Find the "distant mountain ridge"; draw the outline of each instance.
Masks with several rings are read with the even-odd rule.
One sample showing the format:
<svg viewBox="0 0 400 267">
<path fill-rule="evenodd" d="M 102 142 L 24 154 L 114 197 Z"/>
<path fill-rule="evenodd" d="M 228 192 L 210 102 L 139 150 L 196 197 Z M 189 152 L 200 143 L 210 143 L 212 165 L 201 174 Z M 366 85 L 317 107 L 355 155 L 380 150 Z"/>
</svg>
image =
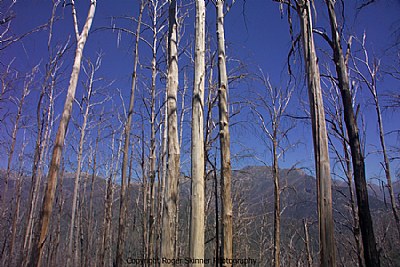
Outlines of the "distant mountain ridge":
<svg viewBox="0 0 400 267">
<path fill-rule="evenodd" d="M 274 193 L 271 166 L 248 166 L 239 170 L 232 170 L 232 189 L 234 232 L 242 234 L 245 226 L 249 240 L 241 238 L 237 239 L 236 254 L 241 257 L 242 246 L 241 242 L 248 242 L 249 257 L 256 257 L 259 248 L 254 240 L 258 240 L 260 231 L 264 231 L 265 240 L 271 240 L 271 233 L 273 224 Z M 281 207 L 282 244 L 290 244 L 294 235 L 301 237 L 303 222 L 309 222 L 311 245 L 315 254 L 318 250 L 318 219 L 316 197 L 316 179 L 301 169 L 280 169 Z M 89 198 L 92 193 L 93 212 L 96 238 L 91 246 L 96 249 L 100 248 L 102 243 L 102 227 L 104 219 L 105 196 L 107 181 L 101 177 L 94 177 L 89 174 L 83 174 L 81 178 L 81 188 L 80 192 L 85 204 L 82 214 L 82 224 L 87 219 Z M 351 242 L 352 217 L 349 202 L 349 189 L 344 181 L 333 180 L 332 184 L 333 204 L 333 212 L 335 223 L 336 241 L 341 242 L 344 237 Z M 65 173 L 63 179 L 59 180 L 55 202 L 56 206 L 52 221 L 55 225 L 60 220 L 60 245 L 65 246 L 71 214 L 72 198 L 75 177 L 73 173 Z M 138 253 L 135 257 L 140 257 L 141 243 L 136 240 L 141 240 L 141 216 L 143 205 L 141 198 L 142 184 L 136 181 L 130 184 L 128 194 L 130 199 L 128 209 L 132 220 L 127 223 L 135 226 L 135 231 L 130 233 L 133 244 L 130 249 Z M 372 216 L 378 227 L 377 231 L 389 224 L 392 219 L 390 205 L 385 205 L 380 186 L 372 184 L 369 191 L 369 200 Z M 185 242 L 188 229 L 188 213 L 190 206 L 190 177 L 181 176 L 180 183 L 180 221 L 181 241 Z M 212 200 L 215 181 L 212 173 L 207 179 L 206 187 L 208 192 L 206 197 L 208 214 L 206 240 L 213 240 L 214 214 L 215 204 Z M 23 177 L 22 196 L 20 218 L 25 222 L 26 211 L 30 185 L 30 177 Z M 117 228 L 119 205 L 119 185 L 114 183 L 112 231 L 116 234 Z M 12 177 L 9 181 L 8 199 L 15 201 L 15 191 L 16 179 Z M 351 248 L 349 244 L 337 246 L 340 253 L 345 253 Z M 0 172 L 0 191 L 4 189 L 4 172 Z M 43 193 L 46 177 L 42 177 L 41 191 Z M 183 243 L 182 254 L 186 255 L 187 244 Z M 210 243 L 208 253 L 212 252 L 213 243 Z M 62 213 L 58 215 L 60 205 L 62 205 Z M 297 246 L 302 246 L 302 241 L 298 240 Z M 397 181 L 396 188 L 398 194 L 399 183 Z M 8 231 L 7 227 L 3 227 L 1 231 Z M 14 202 L 11 202 L 10 211 L 13 206 Z M 0 236 L 8 236 L 3 232 Z M 93 192 L 91 191 L 93 177 Z"/>
</svg>

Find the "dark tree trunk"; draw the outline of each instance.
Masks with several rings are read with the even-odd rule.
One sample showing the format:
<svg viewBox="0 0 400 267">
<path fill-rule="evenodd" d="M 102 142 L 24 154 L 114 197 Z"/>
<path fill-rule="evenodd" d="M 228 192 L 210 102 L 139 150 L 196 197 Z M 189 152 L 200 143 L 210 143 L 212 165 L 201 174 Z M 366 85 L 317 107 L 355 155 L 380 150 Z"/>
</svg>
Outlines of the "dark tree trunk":
<svg viewBox="0 0 400 267">
<path fill-rule="evenodd" d="M 351 151 L 357 200 L 360 228 L 363 242 L 365 262 L 367 267 L 380 266 L 380 262 L 379 255 L 377 250 L 372 220 L 369 207 L 368 195 L 366 179 L 364 157 L 362 153 L 358 128 L 353 108 L 348 76 L 347 69 L 341 45 L 334 7 L 334 2 L 331 0 L 327 0 L 326 3 L 328 7 L 332 37 L 332 45 L 336 70 L 338 77 L 338 83 L 342 98 L 344 111 L 344 118 L 349 139 L 349 143 Z"/>
</svg>

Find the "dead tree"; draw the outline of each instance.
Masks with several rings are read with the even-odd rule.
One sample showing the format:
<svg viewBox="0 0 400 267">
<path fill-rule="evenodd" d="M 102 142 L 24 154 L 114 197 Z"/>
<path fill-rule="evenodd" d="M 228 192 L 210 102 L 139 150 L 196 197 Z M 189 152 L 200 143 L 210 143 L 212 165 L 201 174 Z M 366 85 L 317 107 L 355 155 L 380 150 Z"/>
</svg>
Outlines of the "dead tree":
<svg viewBox="0 0 400 267">
<path fill-rule="evenodd" d="M 111 157 L 110 162 L 107 166 L 107 181 L 104 199 L 104 212 L 103 225 L 102 242 L 102 246 L 99 257 L 100 266 L 113 266 L 112 249 L 112 242 L 113 238 L 112 229 L 112 211 L 114 198 L 115 184 L 115 179 L 117 174 L 118 164 L 120 160 L 122 149 L 122 139 L 123 131 L 121 131 L 121 136 L 116 140 L 115 136 L 118 130 L 119 129 L 112 129 L 111 148 Z M 115 142 L 118 142 L 117 147 L 115 147 Z"/>
<path fill-rule="evenodd" d="M 12 218 L 11 235 L 10 241 L 8 258 L 7 259 L 8 263 L 8 267 L 15 266 L 18 260 L 16 256 L 14 256 L 15 252 L 17 232 L 17 227 L 20 217 L 21 197 L 24 171 L 23 172 L 24 164 L 24 154 L 27 143 L 25 139 L 25 132 L 24 132 L 22 145 L 21 150 L 18 157 L 19 164 L 16 183 L 15 190 L 15 206 L 14 213 Z M 10 201 L 14 203 L 14 200 Z M 4 264 L 5 266 L 5 261 Z"/>
<path fill-rule="evenodd" d="M 373 98 L 376 113 L 378 120 L 378 125 L 380 141 L 380 145 L 382 150 L 383 160 L 383 168 L 385 172 L 392 210 L 396 225 L 398 234 L 398 238 L 400 239 L 400 213 L 398 205 L 395 196 L 392 180 L 392 173 L 390 169 L 390 161 L 387 146 L 385 140 L 385 135 L 383 123 L 382 114 L 377 89 L 377 73 L 379 69 L 379 61 L 376 61 L 372 68 L 368 66 L 368 69 L 370 77 L 371 78 L 369 83 L 366 83 Z M 365 57 L 368 58 L 367 51 L 363 46 Z M 366 63 L 368 59 L 365 60 Z"/>
<path fill-rule="evenodd" d="M 364 260 L 362 239 L 360 229 L 358 211 L 354 189 L 353 172 L 350 147 L 348 137 L 343 120 L 343 105 L 339 99 L 341 96 L 336 81 L 332 75 L 328 74 L 332 84 L 329 94 L 329 100 L 334 109 L 326 111 L 331 117 L 327 119 L 331 122 L 330 135 L 339 141 L 338 148 L 335 144 L 331 137 L 328 136 L 332 149 L 336 155 L 340 167 L 345 176 L 345 181 L 349 191 L 349 204 L 351 211 L 351 229 L 355 242 L 358 265 L 361 267 L 365 266 Z M 339 150 L 341 146 L 342 150 Z"/>
<path fill-rule="evenodd" d="M 6 200 L 8 191 L 8 182 L 11 174 L 12 168 L 12 161 L 15 150 L 17 139 L 17 135 L 20 128 L 20 121 L 22 117 L 22 113 L 26 97 L 28 96 L 31 90 L 31 86 L 33 82 L 39 66 L 37 65 L 32 69 L 31 73 L 26 75 L 26 77 L 23 88 L 22 93 L 20 98 L 11 96 L 10 97 L 17 107 L 17 110 L 11 135 L 10 146 L 8 151 L 7 162 L 6 177 L 5 175 L 4 188 L 2 194 L 2 212 L 3 210 L 2 218 L 5 214 L 7 209 L 7 204 Z"/>
<path fill-rule="evenodd" d="M 353 57 L 354 70 L 360 81 L 366 85 L 372 97 L 377 117 L 380 145 L 382 150 L 383 160 L 382 166 L 385 172 L 385 176 L 387 181 L 387 185 L 389 193 L 390 201 L 392 211 L 395 221 L 399 238 L 400 238 L 400 213 L 397 204 L 394 192 L 392 181 L 392 176 L 390 168 L 390 162 L 386 145 L 385 138 L 385 134 L 383 124 L 382 113 L 380 105 L 377 87 L 377 76 L 379 71 L 380 65 L 380 61 L 375 58 L 371 64 L 368 52 L 365 46 L 366 35 L 364 35 L 360 43 L 363 55 L 362 57 Z M 366 69 L 366 73 L 362 72 L 362 68 Z"/>
<path fill-rule="evenodd" d="M 65 137 L 72 110 L 72 105 L 75 95 L 80 69 L 83 51 L 94 16 L 96 7 L 96 0 L 91 0 L 87 18 L 85 24 L 81 33 L 79 32 L 74 0 L 72 0 L 72 12 L 76 37 L 77 45 L 75 53 L 75 57 L 66 99 L 55 142 L 49 170 L 48 179 L 43 202 L 40 214 L 40 221 L 39 225 L 40 229 L 40 234 L 35 243 L 35 248 L 31 255 L 31 264 L 35 266 L 41 266 L 43 251 L 47 236 L 54 201 L 55 191 L 57 184 L 57 176 L 60 164 Z"/>
<path fill-rule="evenodd" d="M 232 220 L 232 209 L 231 186 L 231 166 L 230 143 L 229 121 L 228 86 L 228 80 L 226 62 L 225 44 L 224 23 L 224 0 L 216 0 L 217 26 L 218 56 L 218 78 L 219 88 L 218 92 L 219 100 L 219 125 L 220 129 L 219 133 L 220 141 L 221 171 L 221 185 L 222 207 L 222 258 L 229 259 L 233 259 Z M 231 264 L 227 264 L 226 266 L 231 266 Z"/>
<path fill-rule="evenodd" d="M 158 37 L 160 30 L 158 26 L 158 14 L 162 7 L 166 3 L 161 3 L 157 0 L 151 0 L 149 4 L 151 10 L 152 22 L 150 27 L 152 31 L 152 41 L 150 47 L 152 52 L 151 67 L 150 106 L 150 144 L 149 167 L 149 182 L 150 180 L 148 195 L 149 195 L 148 202 L 149 219 L 148 222 L 148 239 L 147 256 L 149 259 L 153 258 L 155 245 L 154 243 L 155 231 L 155 205 L 156 183 L 155 184 L 156 176 L 156 133 L 157 129 L 156 114 L 156 81 L 158 73 L 157 64 Z"/>
<path fill-rule="evenodd" d="M 263 90 L 266 93 L 256 93 L 257 97 L 250 105 L 251 109 L 259 120 L 262 133 L 266 135 L 268 140 L 272 158 L 272 175 L 274 186 L 274 266 L 279 267 L 281 264 L 280 256 L 281 246 L 281 197 L 280 199 L 281 191 L 279 169 L 279 160 L 290 147 L 290 145 L 285 147 L 284 143 L 288 133 L 294 126 L 294 124 L 288 124 L 287 127 L 282 126 L 284 117 L 292 95 L 293 89 L 285 89 L 274 87 L 271 84 L 269 80 L 262 71 L 259 77 L 262 84 Z"/>
<path fill-rule="evenodd" d="M 91 177 L 89 199 L 89 205 L 87 217 L 87 236 L 86 249 L 85 262 L 85 266 L 90 266 L 94 265 L 95 259 L 92 258 L 91 255 L 92 254 L 90 249 L 95 242 L 95 238 L 93 226 L 94 217 L 93 210 L 93 202 L 94 188 L 98 165 L 97 160 L 97 155 L 99 147 L 100 131 L 101 123 L 103 112 L 99 115 L 99 124 L 97 127 L 97 135 L 95 141 L 95 145 L 92 157 L 92 167 L 91 165 L 92 170 Z M 94 251 L 95 255 L 97 251 Z"/>
<path fill-rule="evenodd" d="M 178 135 L 177 99 L 178 87 L 178 42 L 177 7 L 176 0 L 169 0 L 169 23 L 168 46 L 168 69 L 167 92 L 167 124 L 168 132 L 167 136 L 168 150 L 168 160 L 166 188 L 164 198 L 164 206 L 163 217 L 161 255 L 166 258 L 171 259 L 175 258 L 176 240 L 176 224 L 178 191 L 178 187 L 180 172 L 180 149 Z"/>
<path fill-rule="evenodd" d="M 338 78 L 338 86 L 339 86 L 342 98 L 344 111 L 344 116 L 351 152 L 353 167 L 355 185 L 357 198 L 359 218 L 360 227 L 363 241 L 365 262 L 367 266 L 380 266 L 379 254 L 377 250 L 372 220 L 369 207 L 368 195 L 366 179 L 364 158 L 362 153 L 357 123 L 352 104 L 352 97 L 349 85 L 349 80 L 345 58 L 342 48 L 338 28 L 334 6 L 334 1 L 330 0 L 326 0 L 330 20 L 331 34 L 332 41 L 330 43 L 333 50 L 334 59 Z"/>
<path fill-rule="evenodd" d="M 101 56 L 99 56 L 94 64 L 90 61 L 88 62 L 89 68 L 89 72 L 84 67 L 84 72 L 88 77 L 88 81 L 86 85 L 86 94 L 83 99 L 79 105 L 81 110 L 83 113 L 83 121 L 80 127 L 80 135 L 78 151 L 77 158 L 77 168 L 75 172 L 74 182 L 74 186 L 72 198 L 72 202 L 71 219 L 69 231 L 68 242 L 67 262 L 67 266 L 76 266 L 78 263 L 77 253 L 73 253 L 77 251 L 77 239 L 74 240 L 74 233 L 78 232 L 76 226 L 77 222 L 75 218 L 78 212 L 77 208 L 78 202 L 80 182 L 81 176 L 84 145 L 87 128 L 89 121 L 89 115 L 91 110 L 95 104 L 90 102 L 92 96 L 95 92 L 94 88 L 93 88 L 95 80 L 95 72 L 100 68 L 101 62 Z M 75 256 L 72 260 L 73 254 Z"/>
<path fill-rule="evenodd" d="M 297 0 L 294 5 L 300 19 L 301 31 L 301 39 L 303 47 L 306 76 L 307 80 L 313 139 L 317 186 L 317 195 L 319 226 L 320 266 L 336 266 L 336 251 L 334 239 L 334 227 L 332 211 L 332 201 L 330 165 L 324 107 L 321 88 L 319 66 L 314 43 L 311 6 L 310 0 Z M 293 7 L 289 1 L 289 8 Z"/>
<path fill-rule="evenodd" d="M 191 209 L 190 232 L 190 237 L 189 254 L 191 259 L 204 259 L 204 176 L 204 138 L 203 134 L 204 108 L 204 92 L 205 70 L 205 4 L 204 0 L 196 0 L 195 39 L 195 53 L 194 80 L 192 102 L 192 129 L 191 162 Z M 198 264 L 198 266 L 203 266 L 203 264 Z"/>
<path fill-rule="evenodd" d="M 122 266 L 124 260 L 123 258 L 125 246 L 124 244 L 125 240 L 126 207 L 126 201 L 127 175 L 129 153 L 130 139 L 132 121 L 134 109 L 135 95 L 137 75 L 137 67 L 139 59 L 139 46 L 141 22 L 145 3 L 146 2 L 142 0 L 140 6 L 139 14 L 136 31 L 135 38 L 134 61 L 132 76 L 130 97 L 129 106 L 124 132 L 124 138 L 123 157 L 121 173 L 120 209 L 119 217 L 117 245 L 117 254 L 116 258 L 117 266 Z"/>
<path fill-rule="evenodd" d="M 69 39 L 63 46 L 59 47 L 55 55 L 50 57 L 49 64 L 47 64 L 46 74 L 43 82 L 36 109 L 36 114 L 37 134 L 35 142 L 35 146 L 32 167 L 31 183 L 29 193 L 26 222 L 23 245 L 21 250 L 22 260 L 21 265 L 25 267 L 28 262 L 31 251 L 34 232 L 35 216 L 38 210 L 40 187 L 45 159 L 47 157 L 50 143 L 50 137 L 53 129 L 54 111 L 54 103 L 56 96 L 55 87 L 59 70 L 62 65 L 62 58 L 67 49 L 69 43 Z M 46 99 L 48 103 L 45 107 Z"/>
<path fill-rule="evenodd" d="M 23 111 L 25 100 L 30 93 L 33 82 L 39 66 L 37 65 L 32 69 L 31 73 L 27 74 L 25 79 L 23 88 L 21 96 L 19 99 L 16 97 L 9 97 L 14 101 L 17 106 L 17 111 L 11 136 L 10 148 L 9 148 L 7 164 L 6 174 L 4 188 L 2 194 L 2 217 L 6 216 L 7 206 L 10 204 L 6 202 L 8 187 L 8 181 L 11 175 L 11 168 L 12 160 L 17 140 L 17 134 L 21 127 L 20 122 L 23 116 Z M 16 226 L 18 217 L 19 209 L 19 203 L 17 203 L 16 209 L 14 213 L 14 218 L 10 229 L 11 234 L 11 238 L 9 246 L 9 250 L 8 261 L 10 265 L 12 261 L 15 248 L 16 230 Z M 2 256 L 3 265 L 5 265 L 5 261 L 7 258 L 4 252 Z M 13 203 L 14 196 L 10 201 L 10 203 Z M 18 180 L 19 184 L 21 179 L 19 176 Z M 11 215 L 11 208 L 10 213 Z M 18 186 L 21 187 L 21 185 Z"/>
</svg>

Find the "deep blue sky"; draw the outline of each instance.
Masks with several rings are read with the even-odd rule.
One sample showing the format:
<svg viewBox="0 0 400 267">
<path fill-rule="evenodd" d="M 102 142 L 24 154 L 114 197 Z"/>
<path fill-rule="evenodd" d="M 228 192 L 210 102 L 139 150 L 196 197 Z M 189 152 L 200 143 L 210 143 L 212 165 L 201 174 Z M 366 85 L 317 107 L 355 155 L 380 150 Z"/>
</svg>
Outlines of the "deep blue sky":
<svg viewBox="0 0 400 267">
<path fill-rule="evenodd" d="M 278 4 L 265 0 L 248 0 L 244 2 L 238 0 L 225 18 L 227 49 L 228 57 L 240 59 L 247 65 L 248 71 L 256 71 L 259 66 L 270 78 L 272 84 L 278 86 L 287 82 L 286 67 L 287 54 L 291 45 L 286 14 L 280 15 Z M 120 19 L 112 20 L 112 16 L 137 16 L 137 1 L 114 1 L 98 1 L 94 23 L 84 53 L 85 58 L 95 58 L 97 52 L 101 50 L 104 54 L 102 67 L 98 75 L 109 81 L 116 80 L 110 90 L 120 89 L 125 97 L 125 104 L 128 105 L 128 98 L 132 65 L 133 36 L 122 34 L 118 42 L 118 32 L 109 30 L 98 30 L 112 25 L 128 27 L 133 31 L 136 26 Z M 380 57 L 384 63 L 390 60 L 385 51 L 394 40 L 393 31 L 399 27 L 400 1 L 391 0 L 387 1 L 379 1 L 359 12 L 355 12 L 356 1 L 346 1 L 345 17 L 346 15 L 345 31 L 361 38 L 363 31 L 367 33 L 367 43 L 370 55 Z M 43 31 L 32 35 L 2 52 L 0 56 L 1 63 L 5 64 L 16 56 L 16 60 L 13 65 L 19 72 L 24 73 L 40 62 L 44 65 L 47 59 L 47 32 Z M 51 1 L 41 0 L 17 1 L 14 8 L 16 16 L 11 26 L 14 33 L 21 34 L 49 20 L 52 5 Z M 303 143 L 298 149 L 287 153 L 283 166 L 288 167 L 299 160 L 302 166 L 313 167 L 311 133 L 309 125 L 299 123 L 298 128 L 291 134 L 294 142 L 297 138 Z M 269 154 L 247 124 L 243 127 L 239 124 L 232 132 L 233 153 L 238 153 L 243 147 L 238 145 L 238 141 L 250 149 L 250 154 L 255 154 L 265 162 L 270 162 Z M 64 42 L 68 37 L 74 38 L 70 7 L 68 5 L 64 10 L 60 7 L 57 13 L 60 19 L 55 25 L 54 30 L 53 45 Z M 374 151 L 374 145 L 378 145 L 376 119 L 372 105 L 363 109 L 367 124 L 367 152 Z M 304 82 L 300 82 L 291 104 L 290 113 L 303 114 L 299 99 L 307 99 L 304 88 Z M 253 81 L 232 84 L 232 96 L 246 98 L 246 92 L 257 86 Z M 318 27 L 326 27 L 327 17 L 323 1 L 315 1 L 318 12 L 314 25 Z M 193 38 L 193 26 L 194 20 L 193 7 L 184 23 L 186 29 L 182 44 Z M 370 176 L 380 173 L 379 157 L 372 155 L 367 158 L 367 170 Z M 211 2 L 207 6 L 207 24 L 214 39 L 215 10 Z M 399 124 L 394 113 L 385 113 L 385 125 L 386 131 L 398 129 Z M 82 26 L 88 10 L 88 1 L 76 1 L 79 21 Z M 383 90 L 400 90 L 399 81 L 393 81 L 386 77 L 380 84 Z M 72 49 L 64 66 L 66 79 L 59 90 L 65 89 L 71 68 Z M 234 161 L 234 168 L 239 168 L 249 164 L 261 164 L 253 159 Z M 148 64 L 149 50 L 141 45 L 141 64 Z M 398 147 L 397 136 L 389 136 L 387 142 Z M 326 49 L 321 39 L 315 36 L 320 49 Z M 63 104 L 64 98 L 62 95 L 57 101 L 58 111 Z M 249 118 L 244 111 L 236 120 L 246 120 Z M 34 107 L 36 99 L 32 96 L 27 105 Z M 182 57 L 179 62 L 184 64 L 189 59 Z M 149 79 L 148 72 L 144 71 L 141 73 Z M 83 93 L 78 87 L 77 98 Z M 190 130 L 186 126 L 185 130 L 188 135 Z M 298 19 L 293 18 L 295 26 Z M 297 66 L 301 67 L 301 62 L 297 62 Z M 163 83 L 157 83 L 161 89 Z M 365 89 L 363 95 L 368 95 Z"/>
</svg>

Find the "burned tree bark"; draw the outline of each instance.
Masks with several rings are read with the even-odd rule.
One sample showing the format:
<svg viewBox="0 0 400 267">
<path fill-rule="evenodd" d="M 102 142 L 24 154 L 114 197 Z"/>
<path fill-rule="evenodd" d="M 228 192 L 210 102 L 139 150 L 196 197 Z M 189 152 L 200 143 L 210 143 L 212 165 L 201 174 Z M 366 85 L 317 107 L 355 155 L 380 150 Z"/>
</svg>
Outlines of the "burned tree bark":
<svg viewBox="0 0 400 267">
<path fill-rule="evenodd" d="M 329 15 L 332 38 L 331 44 L 333 51 L 335 65 L 338 78 L 338 85 L 341 93 L 344 111 L 344 118 L 348 135 L 351 152 L 358 208 L 359 221 L 364 249 L 365 266 L 380 266 L 379 254 L 377 250 L 372 220 L 369 207 L 368 194 L 366 179 L 364 157 L 362 153 L 357 123 L 352 104 L 352 97 L 349 86 L 349 81 L 346 62 L 344 57 L 340 39 L 334 6 L 334 1 L 330 0 L 326 0 Z"/>
</svg>

